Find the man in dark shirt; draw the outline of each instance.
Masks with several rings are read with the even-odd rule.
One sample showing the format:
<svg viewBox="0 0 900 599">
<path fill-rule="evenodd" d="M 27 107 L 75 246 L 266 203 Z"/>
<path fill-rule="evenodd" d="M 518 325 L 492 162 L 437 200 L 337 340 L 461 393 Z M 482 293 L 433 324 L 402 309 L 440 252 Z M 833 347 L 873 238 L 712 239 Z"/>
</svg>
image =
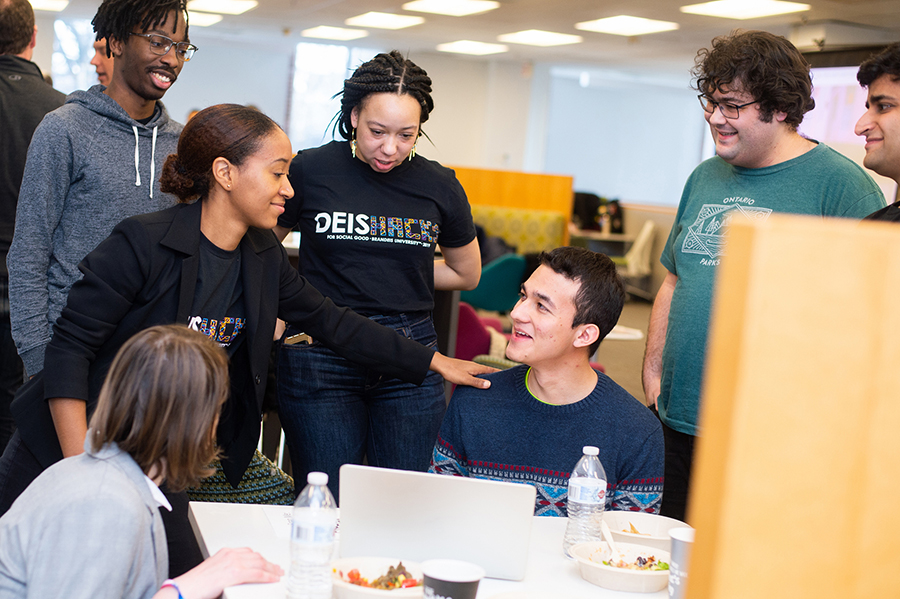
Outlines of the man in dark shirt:
<svg viewBox="0 0 900 599">
<path fill-rule="evenodd" d="M 866 138 L 864 165 L 881 175 L 892 179 L 900 185 L 900 41 L 889 46 L 882 52 L 871 57 L 860 65 L 857 77 L 860 84 L 868 89 L 866 111 L 856 124 L 855 133 Z M 900 221 L 900 199 L 886 207 L 871 214 L 867 219 L 874 220 Z"/>
<path fill-rule="evenodd" d="M 36 42 L 37 29 L 32 7 L 28 0 L 0 0 L 0 453 L 12 435 L 14 426 L 9 407 L 13 394 L 23 380 L 23 368 L 11 336 L 10 328 L 6 255 L 12 239 L 18 198 L 28 147 L 33 133 L 45 114 L 61 106 L 66 97 L 46 83 L 38 66 L 31 61 Z"/>
</svg>

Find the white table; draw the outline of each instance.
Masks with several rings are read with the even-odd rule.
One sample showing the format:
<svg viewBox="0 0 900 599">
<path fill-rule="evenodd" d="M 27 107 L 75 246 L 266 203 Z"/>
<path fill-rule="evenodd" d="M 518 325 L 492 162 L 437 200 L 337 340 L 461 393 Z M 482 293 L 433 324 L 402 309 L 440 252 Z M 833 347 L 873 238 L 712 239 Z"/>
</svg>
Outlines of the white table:
<svg viewBox="0 0 900 599">
<path fill-rule="evenodd" d="M 486 578 L 480 583 L 477 599 L 662 599 L 668 596 L 666 591 L 643 595 L 606 590 L 584 581 L 579 574 L 577 564 L 564 556 L 561 546 L 566 523 L 565 518 L 535 517 L 532 528 L 526 579 L 517 582 Z M 204 555 L 210 555 L 225 547 L 251 547 L 271 562 L 279 564 L 287 573 L 289 567 L 289 527 L 291 507 L 191 502 L 189 516 Z M 284 599 L 286 594 L 284 581 L 272 584 L 231 587 L 224 592 L 225 599 Z"/>
</svg>

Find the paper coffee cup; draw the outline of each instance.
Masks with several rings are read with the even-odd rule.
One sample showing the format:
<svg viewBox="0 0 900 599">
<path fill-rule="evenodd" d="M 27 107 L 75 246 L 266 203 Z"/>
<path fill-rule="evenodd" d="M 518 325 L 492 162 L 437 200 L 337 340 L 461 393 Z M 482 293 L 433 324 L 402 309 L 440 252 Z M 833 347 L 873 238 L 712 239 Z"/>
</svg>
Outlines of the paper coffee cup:
<svg viewBox="0 0 900 599">
<path fill-rule="evenodd" d="M 671 539 L 670 566 L 668 588 L 669 599 L 681 599 L 685 597 L 688 580 L 688 572 L 690 555 L 695 533 L 694 529 L 689 527 L 672 528 L 668 532 Z"/>
<path fill-rule="evenodd" d="M 423 586 L 423 593 L 424 599 L 475 599 L 479 582 L 485 575 L 484 569 L 475 564 L 457 560 L 443 559 L 427 560 L 421 564 L 424 579 Z"/>
</svg>

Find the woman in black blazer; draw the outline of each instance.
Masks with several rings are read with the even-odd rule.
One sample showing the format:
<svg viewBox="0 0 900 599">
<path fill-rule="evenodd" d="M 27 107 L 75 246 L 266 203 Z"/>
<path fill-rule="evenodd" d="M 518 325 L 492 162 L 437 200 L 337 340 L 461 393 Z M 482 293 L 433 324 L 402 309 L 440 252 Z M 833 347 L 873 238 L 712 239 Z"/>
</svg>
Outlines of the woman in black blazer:
<svg viewBox="0 0 900 599">
<path fill-rule="evenodd" d="M 185 126 L 175 153 L 164 164 L 161 187 L 184 202 L 173 208 L 124 220 L 80 265 L 84 278 L 74 285 L 47 350 L 43 375 L 18 397 L 14 409 L 18 432 L 0 460 L 0 515 L 40 471 L 61 458 L 81 453 L 88 420 L 109 365 L 121 345 L 135 333 L 153 325 L 182 323 L 213 337 L 226 349 L 230 359 L 231 392 L 217 431 L 217 440 L 224 453 L 221 466 L 230 483 L 236 486 L 252 457 L 259 436 L 261 407 L 276 318 L 302 324 L 308 334 L 348 359 L 410 382 L 421 382 L 430 368 L 451 382 L 486 388 L 489 382 L 474 376 L 492 369 L 445 356 L 331 302 L 298 275 L 271 230 L 293 190 L 286 176 L 292 153 L 289 139 L 276 123 L 258 111 L 237 105 L 218 105 L 203 110 Z"/>
</svg>

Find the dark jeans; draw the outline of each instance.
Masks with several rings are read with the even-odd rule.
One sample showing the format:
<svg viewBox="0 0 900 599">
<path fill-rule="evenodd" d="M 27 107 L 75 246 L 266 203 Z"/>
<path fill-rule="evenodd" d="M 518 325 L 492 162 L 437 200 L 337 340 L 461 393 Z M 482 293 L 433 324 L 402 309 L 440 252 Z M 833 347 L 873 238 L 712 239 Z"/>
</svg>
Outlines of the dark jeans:
<svg viewBox="0 0 900 599">
<path fill-rule="evenodd" d="M 22 361 L 19 357 L 11 335 L 11 330 L 8 305 L 7 277 L 0 277 L 0 454 L 4 449 L 16 428 L 10 410 L 10 405 L 16 391 L 23 382 L 24 372 Z"/>
<path fill-rule="evenodd" d="M 674 430 L 663 423 L 663 427 L 665 447 L 665 472 L 663 498 L 660 513 L 661 515 L 685 521 L 689 497 L 691 475 L 695 441 L 696 437 Z"/>
<path fill-rule="evenodd" d="M 420 471 L 427 470 L 446 406 L 442 376 L 430 371 L 422 386 L 416 386 L 355 365 L 318 343 L 283 345 L 279 351 L 278 368 L 278 392 L 279 412 L 290 453 L 297 494 L 305 486 L 307 474 L 314 470 L 329 474 L 329 487 L 339 500 L 339 467 L 345 463 L 362 464 L 365 457 L 369 465 L 389 468 Z M 372 319 L 430 347 L 436 347 L 436 335 L 430 313 L 416 313 L 393 316 L 376 316 Z"/>
<path fill-rule="evenodd" d="M 17 430 L 11 438 L 0 458 L 0 516 L 6 513 L 18 497 L 33 480 L 42 472 L 43 468 L 37 459 L 24 444 Z"/>
<path fill-rule="evenodd" d="M 170 493 L 163 484 L 161 488 L 172 506 L 172 513 L 160 507 L 161 515 L 166 532 L 169 558 L 169 578 L 179 576 L 200 563 L 203 558 L 188 518 L 188 498 L 186 492 Z M 24 444 L 16 431 L 0 459 L 0 516 L 6 513 L 18 497 L 32 481 L 38 477 L 43 470 L 42 466 Z M 65 493 L 65 489 L 60 489 L 59 493 Z"/>
</svg>

